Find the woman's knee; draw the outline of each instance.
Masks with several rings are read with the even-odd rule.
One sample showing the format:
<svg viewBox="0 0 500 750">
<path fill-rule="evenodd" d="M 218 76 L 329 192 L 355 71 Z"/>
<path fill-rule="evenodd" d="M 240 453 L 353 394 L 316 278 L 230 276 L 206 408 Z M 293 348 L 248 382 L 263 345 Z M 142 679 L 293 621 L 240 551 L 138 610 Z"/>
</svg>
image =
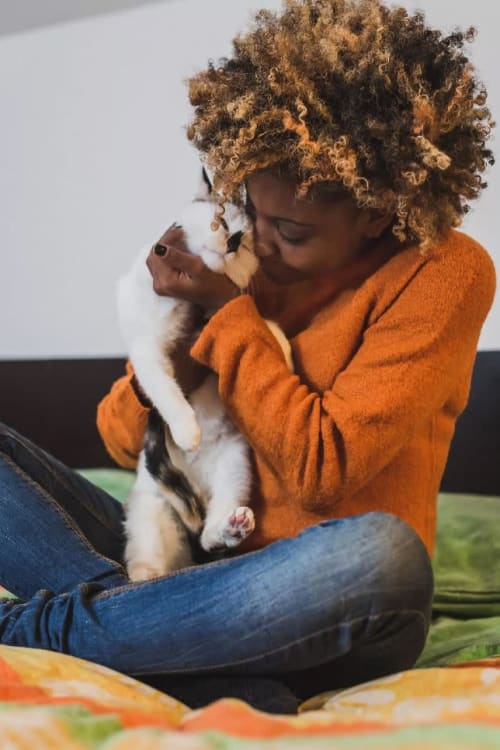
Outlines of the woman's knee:
<svg viewBox="0 0 500 750">
<path fill-rule="evenodd" d="M 374 561 L 377 565 L 381 582 L 386 582 L 392 589 L 401 591 L 402 599 L 407 600 L 408 609 L 418 609 L 430 620 L 433 591 L 434 585 L 431 561 L 427 550 L 422 540 L 415 530 L 405 522 L 396 516 L 388 513 L 373 513 L 366 516 L 367 521 L 372 524 L 375 543 L 374 548 Z"/>
<path fill-rule="evenodd" d="M 377 608 L 420 611 L 426 622 L 430 622 L 433 588 L 433 578 L 431 562 L 424 544 L 416 532 L 406 523 L 394 515 L 382 512 L 374 512 L 366 514 L 328 521 L 308 529 L 301 535 L 306 543 L 308 555 L 318 561 L 324 571 L 332 571 L 338 583 L 342 579 L 360 595 L 377 598 Z"/>
</svg>

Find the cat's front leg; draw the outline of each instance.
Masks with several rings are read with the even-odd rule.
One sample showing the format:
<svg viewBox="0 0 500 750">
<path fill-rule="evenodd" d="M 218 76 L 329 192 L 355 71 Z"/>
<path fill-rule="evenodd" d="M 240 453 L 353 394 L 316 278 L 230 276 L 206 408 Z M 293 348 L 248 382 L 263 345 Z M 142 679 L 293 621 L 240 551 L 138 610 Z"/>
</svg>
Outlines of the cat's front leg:
<svg viewBox="0 0 500 750">
<path fill-rule="evenodd" d="M 201 429 L 193 409 L 174 377 L 174 371 L 171 361 L 162 353 L 160 357 L 153 347 L 147 347 L 143 346 L 141 351 L 132 350 L 131 358 L 138 380 L 146 394 L 169 427 L 174 442 L 184 451 L 189 451 L 197 449 L 201 441 Z"/>
</svg>

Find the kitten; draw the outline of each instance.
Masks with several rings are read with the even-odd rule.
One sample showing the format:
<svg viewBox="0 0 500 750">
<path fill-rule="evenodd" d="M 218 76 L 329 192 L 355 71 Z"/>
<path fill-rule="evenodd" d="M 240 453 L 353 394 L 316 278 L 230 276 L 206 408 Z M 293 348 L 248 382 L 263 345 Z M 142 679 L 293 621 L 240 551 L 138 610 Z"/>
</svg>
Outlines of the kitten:
<svg viewBox="0 0 500 750">
<path fill-rule="evenodd" d="M 248 506 L 251 478 L 248 446 L 227 415 L 218 394 L 216 374 L 209 374 L 201 385 L 186 399 L 175 379 L 173 365 L 169 357 L 179 340 L 188 333 L 192 307 L 191 303 L 155 294 L 145 261 L 150 249 L 146 249 L 140 254 L 127 275 L 120 279 L 118 287 L 118 313 L 123 337 L 139 383 L 154 406 L 150 413 L 143 449 L 139 457 L 136 480 L 127 499 L 125 528 L 127 536 L 125 559 L 130 580 L 142 580 L 157 577 L 207 559 L 207 554 L 235 547 L 254 530 L 254 515 Z M 188 248 L 199 255 L 212 270 L 226 274 L 243 291 L 259 265 L 252 250 L 250 226 L 244 213 L 234 205 L 226 205 L 223 224 L 215 232 L 211 228 L 215 207 L 207 174 L 203 171 L 203 179 L 195 199 L 182 212 L 179 222 L 183 229 Z M 275 322 L 266 321 L 280 344 L 289 368 L 293 370 L 289 343 Z"/>
</svg>

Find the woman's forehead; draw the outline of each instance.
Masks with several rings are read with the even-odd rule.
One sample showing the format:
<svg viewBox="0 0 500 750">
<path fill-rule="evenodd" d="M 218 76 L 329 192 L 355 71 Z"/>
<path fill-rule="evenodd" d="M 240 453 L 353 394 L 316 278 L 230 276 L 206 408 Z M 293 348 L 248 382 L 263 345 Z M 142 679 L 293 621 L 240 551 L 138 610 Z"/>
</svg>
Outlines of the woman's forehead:
<svg viewBox="0 0 500 750">
<path fill-rule="evenodd" d="M 297 196 L 298 184 L 291 180 L 280 177 L 269 172 L 261 172 L 248 177 L 246 184 L 247 194 L 254 206 L 264 213 L 273 216 L 284 216 L 301 223 L 313 223 L 324 218 L 325 212 L 340 204 L 346 205 L 355 203 L 349 194 L 343 193 L 317 193 L 303 198 Z"/>
</svg>

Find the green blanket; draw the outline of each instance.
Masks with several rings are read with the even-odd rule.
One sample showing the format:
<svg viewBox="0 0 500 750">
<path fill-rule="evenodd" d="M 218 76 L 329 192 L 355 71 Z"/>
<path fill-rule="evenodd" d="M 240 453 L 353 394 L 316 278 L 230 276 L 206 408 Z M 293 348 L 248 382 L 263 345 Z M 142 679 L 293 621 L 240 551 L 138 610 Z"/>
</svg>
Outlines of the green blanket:
<svg viewBox="0 0 500 750">
<path fill-rule="evenodd" d="M 500 654 L 500 498 L 473 495 L 441 494 L 438 501 L 438 522 L 436 546 L 433 564 L 435 579 L 435 593 L 433 605 L 434 619 L 424 652 L 416 666 L 441 666 L 479 659 Z"/>
</svg>

